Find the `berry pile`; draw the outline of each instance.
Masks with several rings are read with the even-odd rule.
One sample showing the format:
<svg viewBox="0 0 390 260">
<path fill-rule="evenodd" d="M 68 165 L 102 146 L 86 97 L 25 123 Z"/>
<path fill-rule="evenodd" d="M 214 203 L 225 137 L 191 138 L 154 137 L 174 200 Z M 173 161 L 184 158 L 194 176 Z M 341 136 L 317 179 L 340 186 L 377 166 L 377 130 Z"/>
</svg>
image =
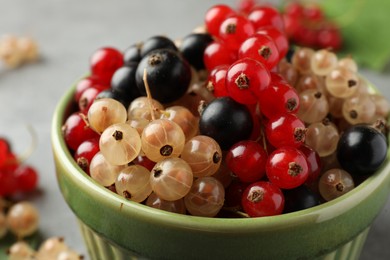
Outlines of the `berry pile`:
<svg viewBox="0 0 390 260">
<path fill-rule="evenodd" d="M 314 3 L 306 4 L 301 3 L 298 1 L 292 1 L 285 6 L 283 15 L 286 33 L 291 41 L 297 45 L 315 48 L 330 48 L 334 50 L 339 50 L 342 46 L 343 41 L 340 29 L 336 24 L 328 19 L 319 5 Z"/>
<path fill-rule="evenodd" d="M 34 250 L 29 244 L 23 241 L 18 241 L 13 244 L 8 250 L 8 254 L 9 260 L 30 259 L 44 260 L 47 259 L 58 259 L 75 260 L 79 260 L 83 259 L 83 256 L 71 249 L 67 245 L 62 237 L 51 237 L 42 242 L 38 249 L 39 250 Z"/>
<path fill-rule="evenodd" d="M 208 217 L 245 216 L 255 217 L 277 215 L 311 207 L 343 195 L 379 169 L 387 155 L 386 121 L 390 105 L 381 95 L 374 93 L 367 82 L 358 75 L 356 63 L 349 57 L 340 59 L 328 49 L 315 50 L 307 48 L 296 48 L 288 60 L 289 42 L 284 32 L 285 25 L 283 17 L 275 8 L 268 6 L 255 6 L 244 15 L 225 5 L 215 5 L 206 12 L 204 31 L 194 32 L 175 42 L 166 37 L 154 36 L 140 43 L 135 43 L 122 52 L 110 47 L 100 48 L 91 57 L 90 75 L 77 82 L 74 99 L 75 109 L 62 125 L 64 138 L 78 165 L 97 182 L 127 199 L 153 207 L 177 213 Z"/>
<path fill-rule="evenodd" d="M 36 170 L 31 166 L 20 162 L 20 160 L 13 152 L 9 143 L 6 138 L 0 137 L 0 197 L 11 196 L 21 192 L 23 193 L 30 192 L 36 189 L 38 181 L 38 174 Z"/>
<path fill-rule="evenodd" d="M 10 69 L 18 67 L 24 64 L 29 62 L 33 62 L 37 60 L 39 55 L 38 51 L 38 47 L 36 43 L 32 38 L 28 37 L 19 37 L 12 35 L 5 35 L 0 37 L 0 63 L 4 63 L 5 66 Z"/>
</svg>

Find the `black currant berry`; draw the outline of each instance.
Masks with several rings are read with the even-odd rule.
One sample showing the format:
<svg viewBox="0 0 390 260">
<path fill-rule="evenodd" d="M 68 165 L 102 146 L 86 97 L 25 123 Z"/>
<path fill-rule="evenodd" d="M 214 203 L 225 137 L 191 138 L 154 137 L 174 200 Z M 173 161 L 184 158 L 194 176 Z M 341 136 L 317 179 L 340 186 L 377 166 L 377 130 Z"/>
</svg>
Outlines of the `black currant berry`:
<svg viewBox="0 0 390 260">
<path fill-rule="evenodd" d="M 194 33 L 188 35 L 182 39 L 182 42 L 179 49 L 183 56 L 196 70 L 200 70 L 205 69 L 205 67 L 203 59 L 203 55 L 204 51 L 209 44 L 213 41 L 212 37 L 208 34 Z"/>
<path fill-rule="evenodd" d="M 126 96 L 119 92 L 114 91 L 112 88 L 110 88 L 105 90 L 104 90 L 97 95 L 96 99 L 105 98 L 111 98 L 116 100 L 120 102 L 127 108 L 130 104 L 132 100 L 128 99 L 127 96 Z"/>
<path fill-rule="evenodd" d="M 235 101 L 229 97 L 223 97 L 212 100 L 201 113 L 199 125 L 200 134 L 209 136 L 216 140 L 223 150 L 228 150 L 231 146 L 239 141 L 244 140 L 249 138 L 251 134 L 253 126 L 253 122 L 251 114 L 249 110 L 246 106 Z"/>
<path fill-rule="evenodd" d="M 347 129 L 340 137 L 337 148 L 337 158 L 342 168 L 352 175 L 367 175 L 372 174 L 378 170 L 386 158 L 387 154 L 387 141 L 384 135 L 376 129 L 368 125 L 354 125 Z"/>
<path fill-rule="evenodd" d="M 283 194 L 285 195 L 285 200 L 284 213 L 294 212 L 297 211 L 310 208 L 320 204 L 320 197 L 315 193 L 310 190 L 307 186 L 303 185 L 300 186 L 296 188 L 287 190 L 283 190 Z"/>
<path fill-rule="evenodd" d="M 138 63 L 141 59 L 141 51 L 142 43 L 138 43 L 130 46 L 125 50 L 123 56 L 124 64 L 126 65 L 130 65 L 135 62 Z"/>
<path fill-rule="evenodd" d="M 169 49 L 174 51 L 178 51 L 178 50 L 174 42 L 170 39 L 164 36 L 154 36 L 149 38 L 143 43 L 143 44 L 141 48 L 140 53 L 141 58 L 145 57 L 146 55 L 155 50 L 160 49 Z"/>
<path fill-rule="evenodd" d="M 113 91 L 121 93 L 124 97 L 129 100 L 133 100 L 141 95 L 137 86 L 135 80 L 136 71 L 138 66 L 138 63 L 133 63 L 128 65 L 127 65 L 120 68 L 115 71 L 111 80 L 111 87 Z"/>
<path fill-rule="evenodd" d="M 146 93 L 143 77 L 145 68 L 147 73 L 147 80 L 152 97 L 162 103 L 168 103 L 176 100 L 185 94 L 191 81 L 191 69 L 189 64 L 181 57 L 179 53 L 168 49 L 161 49 L 153 51 L 143 58 L 139 64 L 136 73 L 136 83 L 142 96 L 147 94 Z"/>
</svg>

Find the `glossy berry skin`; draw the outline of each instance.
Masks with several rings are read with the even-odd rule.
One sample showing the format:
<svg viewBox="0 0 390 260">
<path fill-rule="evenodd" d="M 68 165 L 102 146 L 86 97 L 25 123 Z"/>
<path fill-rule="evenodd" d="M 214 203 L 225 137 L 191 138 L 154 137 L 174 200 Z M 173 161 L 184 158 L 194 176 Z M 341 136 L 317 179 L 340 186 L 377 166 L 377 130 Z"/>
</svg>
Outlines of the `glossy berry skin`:
<svg viewBox="0 0 390 260">
<path fill-rule="evenodd" d="M 86 140 L 80 144 L 74 154 L 74 158 L 76 162 L 82 170 L 84 170 L 88 175 L 89 173 L 89 166 L 92 159 L 99 150 L 99 139 L 97 138 L 92 138 L 94 139 L 90 139 Z"/>
<path fill-rule="evenodd" d="M 205 33 L 192 33 L 183 38 L 179 50 L 183 56 L 196 70 L 200 70 L 205 69 L 203 58 L 203 54 L 206 48 L 213 40 L 213 39 L 209 34 Z"/>
<path fill-rule="evenodd" d="M 227 71 L 229 67 L 230 66 L 224 65 L 220 65 L 222 66 L 218 66 L 212 70 L 209 74 L 206 85 L 207 90 L 211 92 L 215 97 L 220 97 L 229 96 L 228 92 L 227 91 L 225 82 Z"/>
<path fill-rule="evenodd" d="M 278 10 L 272 7 L 268 6 L 260 6 L 255 8 L 249 13 L 248 18 L 253 24 L 256 30 L 258 30 L 264 27 L 268 26 L 272 26 L 276 28 L 281 31 L 284 31 L 284 22 L 282 17 Z"/>
<path fill-rule="evenodd" d="M 238 177 L 241 182 L 245 182 L 250 183 L 260 180 L 265 174 L 265 167 L 267 159 L 267 154 L 264 148 L 257 142 L 248 140 L 244 140 L 237 143 L 231 147 L 226 155 L 225 159 L 226 163 L 231 171 Z"/>
<path fill-rule="evenodd" d="M 101 81 L 95 76 L 89 76 L 82 79 L 77 82 L 76 87 L 74 98 L 75 101 L 78 102 L 83 92 L 87 89 L 96 85 L 102 85 Z M 105 87 L 108 88 L 108 87 L 109 86 Z"/>
<path fill-rule="evenodd" d="M 123 65 L 123 57 L 121 52 L 114 48 L 110 47 L 103 47 L 94 52 L 91 57 L 90 60 L 91 74 L 97 76 L 106 82 L 110 82 L 111 78 L 115 71 Z"/>
<path fill-rule="evenodd" d="M 281 59 L 286 56 L 287 53 L 289 49 L 289 44 L 287 36 L 282 32 L 272 26 L 268 26 L 260 29 L 256 31 L 256 34 L 264 34 L 272 38 L 275 43 L 278 50 L 280 59 Z"/>
<path fill-rule="evenodd" d="M 299 109 L 300 99 L 299 101 L 299 96 L 295 88 L 284 82 L 272 82 L 269 87 L 260 92 L 259 97 L 259 102 L 261 113 L 268 118 L 275 118 L 287 113 L 296 114 Z"/>
<path fill-rule="evenodd" d="M 121 93 L 123 97 L 127 100 L 131 101 L 140 96 L 141 95 L 138 88 L 136 84 L 135 78 L 136 72 L 138 65 L 137 63 L 132 63 L 132 64 L 124 66 L 116 70 L 111 80 L 111 87 L 113 91 Z"/>
<path fill-rule="evenodd" d="M 212 70 L 218 66 L 226 65 L 230 66 L 232 63 L 236 61 L 237 57 L 237 53 L 232 51 L 228 49 L 226 45 L 220 42 L 218 42 L 214 41 L 207 46 L 203 54 L 203 58 L 205 66 L 208 71 Z"/>
<path fill-rule="evenodd" d="M 309 174 L 309 170 L 306 158 L 302 152 L 295 148 L 291 147 L 283 147 L 276 150 L 269 155 L 268 160 L 266 166 L 266 173 L 268 178 L 271 182 L 277 186 L 282 189 L 290 189 L 295 188 L 303 184 L 307 179 Z"/>
<path fill-rule="evenodd" d="M 283 212 L 284 204 L 284 196 L 281 190 L 275 185 L 269 182 L 260 181 L 249 185 L 243 193 L 241 203 L 244 211 L 251 217 L 259 217 L 279 215 Z"/>
<path fill-rule="evenodd" d="M 238 53 L 238 57 L 241 59 L 245 57 L 251 58 L 256 60 L 260 62 L 266 66 L 270 70 L 276 66 L 279 61 L 280 57 L 278 49 L 275 43 L 272 38 L 264 34 L 255 34 L 244 41 L 240 46 Z"/>
<path fill-rule="evenodd" d="M 220 97 L 222 98 L 217 98 L 210 102 L 204 109 L 200 117 L 199 126 L 200 134 L 209 136 L 218 142 L 222 150 L 226 150 L 239 141 L 244 140 L 249 138 L 252 131 L 253 125 L 252 115 L 247 107 L 235 101 L 229 97 Z"/>
<path fill-rule="evenodd" d="M 67 118 L 62 128 L 64 138 L 67 145 L 71 150 L 75 151 L 81 143 L 85 140 L 95 138 L 99 138 L 99 135 L 89 127 L 86 125 L 86 121 L 85 121 L 80 113 L 75 112 Z"/>
<path fill-rule="evenodd" d="M 337 158 L 342 168 L 352 175 L 368 175 L 372 174 L 378 170 L 386 158 L 387 154 L 387 141 L 384 135 L 374 128 L 368 125 L 355 125 L 347 129 L 340 137 L 337 148 Z"/>
<path fill-rule="evenodd" d="M 263 64 L 253 59 L 249 58 L 244 58 L 239 60 L 238 60 L 230 66 L 227 72 L 225 85 L 230 97 L 232 97 L 236 101 L 243 104 L 256 104 L 258 100 L 258 94 L 264 89 L 270 85 L 271 77 L 269 71 Z"/>
<path fill-rule="evenodd" d="M 106 98 L 110 98 L 115 100 L 121 103 L 124 107 L 128 107 L 130 104 L 132 100 L 129 99 L 128 96 L 123 94 L 124 93 L 118 92 L 116 91 L 111 88 L 109 88 L 98 93 L 98 94 L 95 98 L 95 100 Z"/>
<path fill-rule="evenodd" d="M 237 50 L 239 47 L 247 38 L 255 33 L 254 27 L 250 21 L 245 17 L 240 15 L 231 15 L 223 21 L 220 27 L 218 37 L 229 49 L 233 50 Z"/>
<path fill-rule="evenodd" d="M 321 173 L 322 167 L 322 162 L 320 157 L 318 153 L 313 149 L 307 145 L 306 144 L 302 144 L 299 148 L 299 149 L 306 157 L 309 169 L 309 175 L 306 181 L 307 184 L 313 183 L 318 179 Z"/>
<path fill-rule="evenodd" d="M 162 49 L 169 49 L 176 52 L 178 50 L 174 42 L 170 39 L 164 36 L 157 35 L 151 37 L 144 41 L 140 49 L 140 54 L 141 58 L 143 58 L 151 52 L 155 50 Z"/>
<path fill-rule="evenodd" d="M 277 148 L 286 146 L 299 147 L 305 140 L 306 129 L 305 125 L 296 115 L 292 114 L 285 114 L 279 117 L 272 118 L 266 123 L 265 128 L 265 132 L 268 140 L 273 146 Z"/>
<path fill-rule="evenodd" d="M 232 15 L 235 14 L 235 11 L 227 5 L 221 4 L 212 6 L 209 10 L 208 9 L 204 18 L 205 22 L 206 28 L 208 32 L 209 33 L 214 36 L 218 36 L 219 30 L 221 24 L 227 17 Z"/>
<path fill-rule="evenodd" d="M 133 44 L 128 47 L 124 52 L 123 55 L 124 65 L 130 65 L 134 63 L 138 63 L 141 59 L 141 50 L 142 44 L 140 43 L 136 44 Z"/>
<path fill-rule="evenodd" d="M 146 69 L 147 74 L 146 78 L 149 86 L 152 97 L 162 103 L 168 103 L 177 100 L 185 94 L 189 86 L 191 79 L 191 70 L 190 66 L 177 52 L 167 49 L 160 49 L 151 52 L 140 61 L 136 73 L 136 83 L 142 96 L 146 96 L 146 91 L 143 78 L 144 76 L 144 70 Z"/>
<path fill-rule="evenodd" d="M 135 159 L 134 158 L 133 163 L 137 165 L 140 165 L 146 168 L 150 171 L 152 170 L 156 163 L 152 161 L 145 156 L 140 155 Z"/>
<path fill-rule="evenodd" d="M 288 213 L 306 209 L 316 206 L 320 204 L 320 197 L 306 186 L 302 185 L 294 189 L 287 190 L 283 190 L 283 193 L 285 198 L 285 202 L 284 209 L 283 213 Z"/>
<path fill-rule="evenodd" d="M 101 85 L 96 85 L 94 86 L 89 88 L 84 91 L 81 95 L 78 104 L 80 113 L 87 114 L 90 107 L 99 94 L 103 91 L 107 89 L 105 86 Z"/>
</svg>

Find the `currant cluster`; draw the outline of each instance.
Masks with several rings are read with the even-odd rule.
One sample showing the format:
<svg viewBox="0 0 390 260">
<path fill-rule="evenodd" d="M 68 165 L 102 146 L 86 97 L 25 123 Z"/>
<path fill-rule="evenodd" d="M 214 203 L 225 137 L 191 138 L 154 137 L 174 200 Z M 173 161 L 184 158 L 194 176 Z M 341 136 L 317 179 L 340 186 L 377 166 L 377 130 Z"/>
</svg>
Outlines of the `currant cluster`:
<svg viewBox="0 0 390 260">
<path fill-rule="evenodd" d="M 11 260 L 32 259 L 43 260 L 54 259 L 79 260 L 83 259 L 83 256 L 76 252 L 67 245 L 62 237 L 51 237 L 42 242 L 38 249 L 36 250 L 27 243 L 23 241 L 18 241 L 13 244 L 8 250 L 8 259 Z"/>
<path fill-rule="evenodd" d="M 36 61 L 38 58 L 38 47 L 36 43 L 32 38 L 28 37 L 19 37 L 12 35 L 5 35 L 0 38 L 0 62 L 3 62 L 7 68 L 15 68 L 25 63 L 30 62 Z"/>
<path fill-rule="evenodd" d="M 19 158 L 13 152 L 9 143 L 6 138 L 0 137 L 0 197 L 12 196 L 13 195 L 20 192 L 30 192 L 36 189 L 38 181 L 38 172 L 31 166 L 24 163 L 21 163 Z"/>
<path fill-rule="evenodd" d="M 39 223 L 39 215 L 37 210 L 34 205 L 29 202 L 25 201 L 21 201 L 14 204 L 10 204 L 9 202 L 4 200 L 0 198 L 0 239 L 6 236 L 9 230 L 13 234 L 20 239 L 31 235 L 37 231 Z"/>
<path fill-rule="evenodd" d="M 299 1 L 292 1 L 287 4 L 284 9 L 283 15 L 285 26 L 285 30 L 291 42 L 292 42 L 300 46 L 304 46 L 317 49 L 326 48 L 330 48 L 334 50 L 338 50 L 342 47 L 343 41 L 340 29 L 335 23 L 328 19 L 319 5 L 315 3 L 304 4 Z"/>
<path fill-rule="evenodd" d="M 204 29 L 193 33 L 176 42 L 161 36 L 155 36 L 127 48 L 123 53 L 113 48 L 101 48 L 91 56 L 90 75 L 80 80 L 76 86 L 74 111 L 65 121 L 63 127 L 64 138 L 78 165 L 98 183 L 125 198 L 153 207 L 173 212 L 207 217 L 245 216 L 255 217 L 276 215 L 311 207 L 340 196 L 353 188 L 363 178 L 376 171 L 387 157 L 387 137 L 377 128 L 385 129 L 390 104 L 381 96 L 372 92 L 366 81 L 359 76 L 356 64 L 350 56 L 339 60 L 335 53 L 325 49 L 296 48 L 289 62 L 286 58 L 289 47 L 283 15 L 271 6 L 255 6 L 246 12 L 239 12 L 226 5 L 215 5 L 206 12 Z"/>
</svg>

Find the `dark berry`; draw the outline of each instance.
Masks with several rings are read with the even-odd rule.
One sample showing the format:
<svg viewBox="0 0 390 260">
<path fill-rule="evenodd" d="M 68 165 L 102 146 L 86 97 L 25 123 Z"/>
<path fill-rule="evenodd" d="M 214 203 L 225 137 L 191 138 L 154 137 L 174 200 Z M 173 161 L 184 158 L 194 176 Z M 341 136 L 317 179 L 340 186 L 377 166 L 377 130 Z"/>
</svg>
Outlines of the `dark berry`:
<svg viewBox="0 0 390 260">
<path fill-rule="evenodd" d="M 193 33 L 183 38 L 180 48 L 180 51 L 184 57 L 196 70 L 200 70 L 205 69 L 205 65 L 203 59 L 203 54 L 207 46 L 213 41 L 212 37 L 208 34 Z"/>
<path fill-rule="evenodd" d="M 96 97 L 96 99 L 105 98 L 111 98 L 116 100 L 122 103 L 126 108 L 129 107 L 130 104 L 132 100 L 130 99 L 125 95 L 119 92 L 115 91 L 111 88 L 109 89 L 107 89 L 99 93 Z"/>
<path fill-rule="evenodd" d="M 286 213 L 307 209 L 313 207 L 320 204 L 320 197 L 315 193 L 310 190 L 307 186 L 303 185 L 296 188 L 288 190 L 283 190 L 283 191 L 285 198 L 285 202 L 284 213 Z"/>
<path fill-rule="evenodd" d="M 138 63 L 141 59 L 141 51 L 142 43 L 138 43 L 130 46 L 125 50 L 123 56 L 124 64 L 126 65 L 130 65 L 135 62 L 136 63 Z"/>
<path fill-rule="evenodd" d="M 223 150 L 227 150 L 234 144 L 242 140 L 249 139 L 253 126 L 253 121 L 252 116 L 249 110 L 246 106 L 235 101 L 229 97 L 220 97 L 222 98 L 217 98 L 210 102 L 204 109 L 201 114 L 199 125 L 199 129 L 201 134 L 209 136 L 215 139 L 219 144 Z"/>
<path fill-rule="evenodd" d="M 126 100 L 133 100 L 138 97 L 140 96 L 139 90 L 136 84 L 135 80 L 135 76 L 138 65 L 137 63 L 133 63 L 126 66 L 124 66 L 115 71 L 115 72 L 111 80 L 111 88 L 116 92 L 123 94 Z"/>
<path fill-rule="evenodd" d="M 352 175 L 364 175 L 373 174 L 382 164 L 386 158 L 387 154 L 387 144 L 386 137 L 376 129 L 368 125 L 354 125 L 346 130 L 340 137 L 337 148 L 337 158 L 342 168 Z"/>
<path fill-rule="evenodd" d="M 178 50 L 174 42 L 170 39 L 164 36 L 155 36 L 148 38 L 143 44 L 140 51 L 140 53 L 141 59 L 147 55 L 151 52 L 158 49 L 169 49 L 174 51 L 178 51 Z"/>
<path fill-rule="evenodd" d="M 169 49 L 159 49 L 150 53 L 142 59 L 138 66 L 136 73 L 136 83 L 142 96 L 146 95 L 146 91 L 144 81 L 144 69 L 147 73 L 146 77 L 152 97 L 162 103 L 168 103 L 177 100 L 185 94 L 189 86 L 191 79 L 191 69 L 189 64 L 176 52 Z"/>
</svg>

